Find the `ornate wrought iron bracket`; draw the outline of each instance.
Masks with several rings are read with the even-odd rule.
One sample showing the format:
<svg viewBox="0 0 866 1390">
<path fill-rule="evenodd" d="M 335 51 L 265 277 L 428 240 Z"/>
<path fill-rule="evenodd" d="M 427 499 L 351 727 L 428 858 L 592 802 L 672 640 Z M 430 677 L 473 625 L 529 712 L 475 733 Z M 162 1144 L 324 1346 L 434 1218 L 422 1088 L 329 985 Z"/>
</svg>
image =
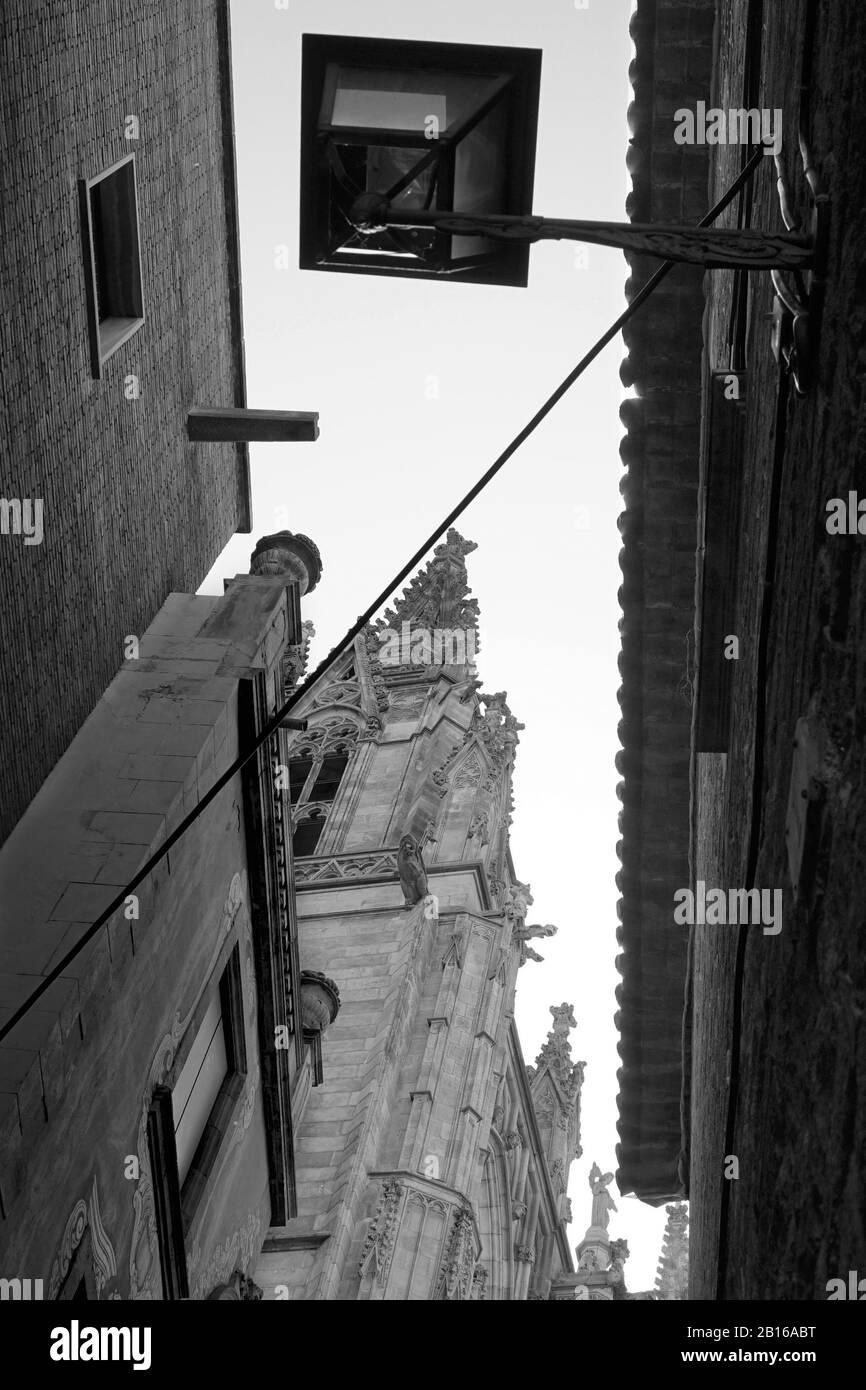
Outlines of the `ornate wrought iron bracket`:
<svg viewBox="0 0 866 1390">
<path fill-rule="evenodd" d="M 396 227 L 430 227 L 447 234 L 532 243 L 544 240 L 566 239 L 609 246 L 670 261 L 715 268 L 803 271 L 813 269 L 815 248 L 812 237 L 789 232 L 774 233 L 751 229 L 703 228 L 673 224 L 651 224 L 549 219 L 538 216 L 508 216 L 396 210 L 385 198 L 375 194 L 362 194 L 352 205 L 351 220 L 359 231 L 368 232 Z"/>
</svg>

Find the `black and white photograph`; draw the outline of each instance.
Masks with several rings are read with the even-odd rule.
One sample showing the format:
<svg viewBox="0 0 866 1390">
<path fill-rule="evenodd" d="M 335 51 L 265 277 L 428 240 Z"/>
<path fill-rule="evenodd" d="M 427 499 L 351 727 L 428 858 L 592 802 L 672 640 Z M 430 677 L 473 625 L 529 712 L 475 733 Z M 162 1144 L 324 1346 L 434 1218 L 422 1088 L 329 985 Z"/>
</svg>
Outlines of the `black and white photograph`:
<svg viewBox="0 0 866 1390">
<path fill-rule="evenodd" d="M 575 1366 L 606 1377 L 706 1364 L 808 1365 L 827 1381 L 860 1357 L 852 1314 L 825 1305 L 866 1300 L 866 4 L 859 0 L 91 0 L 6 0 L 0 19 L 0 393 L 0 1319 L 18 1375 L 178 1377 L 263 1374 L 298 1338 L 293 1303 L 567 1301 L 667 1305 L 574 1316 Z M 247 1316 L 168 1306 L 219 1301 L 283 1303 Z M 353 1321 L 306 1356 L 361 1353 Z M 457 1375 L 433 1341 L 429 1374 Z"/>
</svg>

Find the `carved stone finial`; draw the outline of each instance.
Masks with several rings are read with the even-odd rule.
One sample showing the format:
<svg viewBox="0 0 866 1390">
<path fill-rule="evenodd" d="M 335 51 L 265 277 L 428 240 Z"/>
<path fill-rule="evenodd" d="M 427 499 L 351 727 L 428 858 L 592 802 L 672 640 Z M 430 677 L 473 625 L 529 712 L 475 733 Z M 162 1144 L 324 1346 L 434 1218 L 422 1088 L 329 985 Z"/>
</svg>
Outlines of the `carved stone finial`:
<svg viewBox="0 0 866 1390">
<path fill-rule="evenodd" d="M 688 1209 L 685 1203 L 677 1203 L 666 1206 L 667 1219 L 656 1277 L 655 1290 L 656 1298 L 663 1301 L 684 1300 L 688 1295 Z"/>
<path fill-rule="evenodd" d="M 574 1006 L 565 1002 L 559 1006 L 549 1006 L 549 1011 L 554 1019 L 553 1030 L 555 1035 L 567 1038 L 569 1031 L 577 1027 L 577 1023 L 574 1013 Z M 550 935 L 556 932 L 556 928 L 538 929 L 538 934 Z"/>
<path fill-rule="evenodd" d="M 553 1020 L 553 1026 L 536 1059 L 536 1067 L 540 1070 L 545 1063 L 562 1090 L 566 1100 L 571 1101 L 575 1099 L 582 1084 L 585 1062 L 572 1063 L 569 1032 L 577 1026 L 573 1006 L 567 1002 L 559 1006 L 549 1006 Z"/>
<path fill-rule="evenodd" d="M 340 996 L 338 986 L 322 972 L 302 970 L 300 980 L 302 1023 L 306 1032 L 324 1033 L 336 1017 L 340 1007 Z"/>
<path fill-rule="evenodd" d="M 463 538 L 453 527 L 443 542 L 435 548 L 433 556 L 424 569 L 416 575 L 375 626 L 376 631 L 387 629 L 401 632 L 403 623 L 408 623 L 412 632 L 459 631 L 471 633 L 473 658 L 478 649 L 478 601 L 471 596 L 464 557 L 476 549 L 476 544 Z"/>
<path fill-rule="evenodd" d="M 307 536 L 284 530 L 260 538 L 252 552 L 250 570 L 251 575 L 274 576 L 285 576 L 298 582 L 301 595 L 311 593 L 316 586 L 322 574 L 322 564 L 320 552 L 314 542 Z"/>
</svg>

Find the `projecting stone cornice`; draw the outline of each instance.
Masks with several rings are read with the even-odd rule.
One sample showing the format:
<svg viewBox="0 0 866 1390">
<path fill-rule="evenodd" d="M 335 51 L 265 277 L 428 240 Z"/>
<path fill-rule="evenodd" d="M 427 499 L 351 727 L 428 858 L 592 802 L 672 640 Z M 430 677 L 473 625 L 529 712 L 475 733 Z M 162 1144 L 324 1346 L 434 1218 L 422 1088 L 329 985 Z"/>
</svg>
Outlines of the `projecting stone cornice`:
<svg viewBox="0 0 866 1390">
<path fill-rule="evenodd" d="M 297 896 L 314 891 L 344 891 L 352 886 L 397 885 L 398 896 L 392 905 L 385 893 L 379 902 L 357 910 L 379 911 L 404 904 L 396 864 L 397 846 L 373 850 L 331 855 L 305 857 L 294 861 L 294 885 Z M 429 891 L 440 898 L 439 916 L 458 911 L 465 911 L 484 916 L 495 911 L 485 868 L 480 859 L 439 863 L 426 866 Z M 468 879 L 470 888 L 456 901 L 454 879 Z"/>
<path fill-rule="evenodd" d="M 690 634 L 693 628 L 701 402 L 703 274 L 691 267 L 677 266 L 623 331 L 627 352 L 619 375 L 637 394 L 624 402 L 620 413 L 626 432 L 619 449 L 627 471 L 622 481 L 621 620 L 619 795 L 620 799 L 618 968 L 623 979 L 616 992 L 620 1033 L 618 1186 L 656 1204 L 680 1196 L 682 1031 L 687 935 L 672 921 L 672 886 L 689 883 Z M 707 209 L 708 159 L 705 149 L 675 145 L 673 109 L 710 96 L 715 8 L 713 0 L 694 0 L 687 6 L 668 0 L 639 0 L 630 26 L 636 52 L 629 71 L 635 97 L 628 111 L 632 135 L 627 160 L 633 186 L 625 207 L 631 220 L 697 222 Z M 627 253 L 631 273 L 625 289 L 630 300 L 656 267 L 657 261 Z"/>
</svg>

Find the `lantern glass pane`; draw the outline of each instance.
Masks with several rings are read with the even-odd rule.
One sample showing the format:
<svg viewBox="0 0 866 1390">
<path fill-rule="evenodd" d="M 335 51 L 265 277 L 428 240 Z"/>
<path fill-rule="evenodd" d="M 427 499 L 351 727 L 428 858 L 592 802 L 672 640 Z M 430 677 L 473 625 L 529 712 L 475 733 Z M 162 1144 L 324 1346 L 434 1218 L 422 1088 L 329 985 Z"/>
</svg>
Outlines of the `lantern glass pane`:
<svg viewBox="0 0 866 1390">
<path fill-rule="evenodd" d="M 390 71 L 381 69 L 338 67 L 331 111 L 322 111 L 322 122 L 333 127 L 410 131 L 436 138 L 471 115 L 493 92 L 497 75 L 451 73 L 443 70 L 417 69 Z"/>
<path fill-rule="evenodd" d="M 456 212 L 473 213 L 501 213 L 505 206 L 506 161 L 506 112 L 504 103 L 500 102 L 456 145 L 453 207 Z M 452 241 L 452 257 L 456 259 L 463 256 L 480 254 L 492 248 L 491 240 L 480 237 L 453 236 Z"/>
<path fill-rule="evenodd" d="M 429 151 L 404 147 L 370 146 L 366 151 L 365 191 L 386 194 L 417 167 Z M 405 189 L 390 198 L 393 207 L 422 209 L 427 206 L 435 172 L 435 165 L 429 165 L 415 175 Z"/>
</svg>

